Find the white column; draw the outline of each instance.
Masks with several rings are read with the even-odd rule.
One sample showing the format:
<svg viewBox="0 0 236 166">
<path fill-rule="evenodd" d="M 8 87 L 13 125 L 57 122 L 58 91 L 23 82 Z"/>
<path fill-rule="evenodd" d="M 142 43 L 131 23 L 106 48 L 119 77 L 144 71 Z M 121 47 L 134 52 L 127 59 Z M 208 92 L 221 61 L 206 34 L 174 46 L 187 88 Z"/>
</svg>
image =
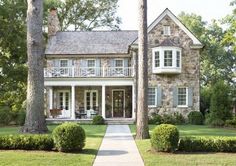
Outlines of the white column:
<svg viewBox="0 0 236 166">
<path fill-rule="evenodd" d="M 53 87 L 49 87 L 49 109 L 53 109 Z"/>
<path fill-rule="evenodd" d="M 136 115 L 135 116 L 135 111 L 134 111 L 136 106 L 135 103 L 135 97 L 136 99 L 135 94 L 135 89 L 133 84 L 132 86 L 132 118 L 135 119 Z"/>
<path fill-rule="evenodd" d="M 71 105 L 71 119 L 75 119 L 75 86 L 71 86 L 71 102 L 72 100 Z"/>
<path fill-rule="evenodd" d="M 106 118 L 105 115 L 105 85 L 102 85 L 102 117 L 105 118 Z"/>
</svg>

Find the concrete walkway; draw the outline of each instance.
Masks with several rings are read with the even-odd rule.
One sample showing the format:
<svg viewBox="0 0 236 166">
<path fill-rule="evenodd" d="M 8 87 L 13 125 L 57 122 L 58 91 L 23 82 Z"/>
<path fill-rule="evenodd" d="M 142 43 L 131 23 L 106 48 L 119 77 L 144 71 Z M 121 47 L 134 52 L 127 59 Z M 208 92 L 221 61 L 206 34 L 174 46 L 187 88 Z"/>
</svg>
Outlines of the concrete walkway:
<svg viewBox="0 0 236 166">
<path fill-rule="evenodd" d="M 143 160 L 142 159 L 136 146 L 135 142 L 128 126 L 129 125 L 108 125 L 108 127 L 100 148 L 95 160 L 93 166 L 144 166 Z"/>
</svg>

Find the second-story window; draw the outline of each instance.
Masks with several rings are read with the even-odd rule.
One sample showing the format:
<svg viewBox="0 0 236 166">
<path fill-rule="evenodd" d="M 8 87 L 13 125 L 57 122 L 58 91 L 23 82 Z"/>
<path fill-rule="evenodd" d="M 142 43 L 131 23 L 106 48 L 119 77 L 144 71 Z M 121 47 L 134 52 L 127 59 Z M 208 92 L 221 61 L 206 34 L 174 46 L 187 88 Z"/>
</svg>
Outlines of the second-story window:
<svg viewBox="0 0 236 166">
<path fill-rule="evenodd" d="M 160 58 L 159 51 L 156 51 L 155 54 L 155 67 L 160 67 Z"/>
<path fill-rule="evenodd" d="M 124 60 L 120 59 L 116 59 L 115 62 L 115 70 L 116 74 L 123 74 Z"/>
<path fill-rule="evenodd" d="M 167 50 L 165 51 L 164 52 L 164 66 L 167 67 L 172 67 L 172 51 L 171 50 Z"/>
<path fill-rule="evenodd" d="M 180 67 L 180 51 L 177 51 L 176 54 L 176 67 Z"/>
<path fill-rule="evenodd" d="M 95 75 L 95 71 L 96 63 L 94 59 L 90 59 L 88 60 L 87 61 L 87 65 L 89 74 L 88 72 L 88 74 L 93 75 Z"/>
<path fill-rule="evenodd" d="M 60 60 L 60 67 L 68 67 L 68 60 Z"/>
</svg>

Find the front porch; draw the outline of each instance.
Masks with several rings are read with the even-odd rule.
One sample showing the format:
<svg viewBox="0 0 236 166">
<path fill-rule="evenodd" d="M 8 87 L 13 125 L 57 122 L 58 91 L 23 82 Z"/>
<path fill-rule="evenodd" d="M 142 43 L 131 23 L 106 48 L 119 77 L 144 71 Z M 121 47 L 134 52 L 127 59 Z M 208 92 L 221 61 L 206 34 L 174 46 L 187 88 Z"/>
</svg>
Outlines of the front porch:
<svg viewBox="0 0 236 166">
<path fill-rule="evenodd" d="M 58 122 L 63 121 L 79 121 L 87 123 L 87 122 L 91 121 L 93 117 L 97 115 L 101 115 L 108 122 L 112 122 L 112 118 L 116 120 L 120 119 L 135 120 L 134 107 L 134 103 L 133 86 L 128 85 L 116 86 L 107 85 L 97 86 L 91 85 L 93 86 L 45 86 L 45 112 L 47 117 L 47 121 L 51 123 L 51 122 L 56 121 Z"/>
</svg>

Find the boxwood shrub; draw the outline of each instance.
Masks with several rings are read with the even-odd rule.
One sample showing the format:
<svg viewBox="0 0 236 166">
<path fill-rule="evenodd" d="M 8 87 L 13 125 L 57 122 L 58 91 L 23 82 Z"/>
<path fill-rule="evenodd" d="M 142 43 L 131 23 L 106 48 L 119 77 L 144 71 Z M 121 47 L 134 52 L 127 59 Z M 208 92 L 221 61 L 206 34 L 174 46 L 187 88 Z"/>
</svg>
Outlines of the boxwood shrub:
<svg viewBox="0 0 236 166">
<path fill-rule="evenodd" d="M 53 140 L 51 136 L 44 134 L 46 135 L 8 135 L 0 136 L 0 149 L 4 149 L 7 150 L 12 149 L 31 150 L 52 150 L 54 146 Z"/>
<path fill-rule="evenodd" d="M 173 152 L 177 149 L 178 145 L 179 137 L 179 132 L 176 126 L 169 124 L 160 124 L 162 125 L 158 125 L 153 131 L 151 137 L 151 145 L 154 150 L 164 152 Z"/>
<path fill-rule="evenodd" d="M 204 121 L 204 117 L 201 112 L 197 111 L 191 111 L 188 115 L 188 120 L 190 124 L 197 125 L 202 125 Z"/>
<path fill-rule="evenodd" d="M 52 134 L 55 145 L 55 147 L 58 151 L 67 152 L 81 150 L 85 145 L 85 138 L 86 138 L 84 129 L 82 127 L 75 123 L 65 123 L 63 124 L 58 126 L 54 129 Z"/>
<path fill-rule="evenodd" d="M 236 138 L 234 137 L 195 137 L 184 137 L 186 138 L 181 138 L 179 142 L 179 146 L 178 150 L 180 151 L 189 152 L 236 152 Z"/>
<path fill-rule="evenodd" d="M 101 115 L 97 115 L 93 118 L 93 122 L 92 123 L 96 125 L 100 125 L 104 124 L 104 119 Z"/>
</svg>

